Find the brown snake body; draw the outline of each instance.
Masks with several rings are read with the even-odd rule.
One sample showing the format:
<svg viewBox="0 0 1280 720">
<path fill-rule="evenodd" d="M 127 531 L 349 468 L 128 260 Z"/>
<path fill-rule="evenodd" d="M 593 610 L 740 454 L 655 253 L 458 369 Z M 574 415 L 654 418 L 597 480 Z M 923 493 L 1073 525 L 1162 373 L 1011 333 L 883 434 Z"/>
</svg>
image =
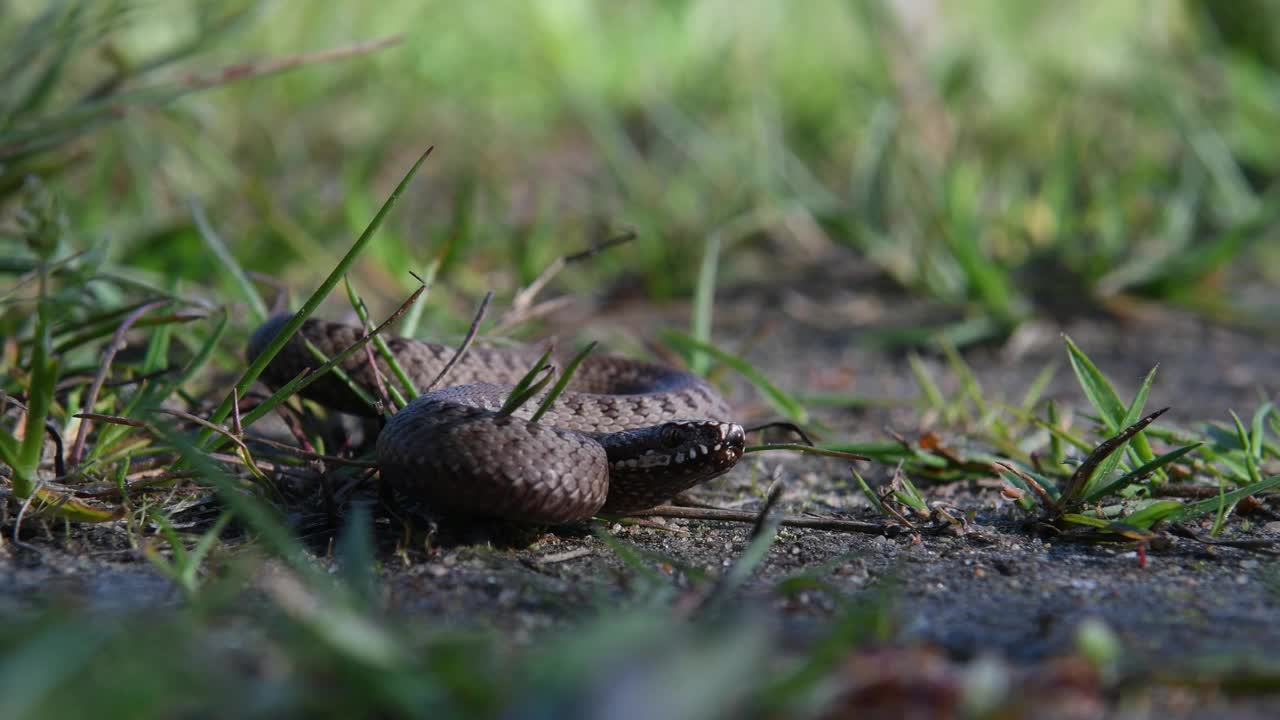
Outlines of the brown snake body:
<svg viewBox="0 0 1280 720">
<path fill-rule="evenodd" d="M 726 472 L 742 457 L 745 441 L 742 427 L 729 421 L 730 407 L 708 383 L 688 372 L 614 356 L 588 356 L 575 372 L 568 387 L 536 424 L 528 420 L 542 399 L 536 397 L 507 417 L 499 413 L 511 388 L 537 360 L 540 353 L 528 348 L 471 348 L 449 372 L 446 387 L 423 394 L 391 417 L 377 438 L 376 452 L 383 481 L 443 512 L 543 523 L 579 522 L 599 512 L 623 513 L 654 507 L 682 491 Z M 304 339 L 331 358 L 363 337 L 359 327 L 309 319 L 263 371 L 262 381 L 276 389 L 319 363 Z M 398 363 L 418 388 L 433 382 L 455 351 L 447 346 L 392 336 L 384 338 Z M 339 411 L 371 416 L 373 410 L 331 373 L 305 389 L 303 396 Z M 372 391 L 378 382 L 368 357 L 356 352 L 341 365 L 352 381 Z M 270 319 L 252 335 L 247 355 L 255 359 L 290 319 L 289 314 Z M 380 356 L 377 369 L 384 378 L 394 377 Z"/>
</svg>

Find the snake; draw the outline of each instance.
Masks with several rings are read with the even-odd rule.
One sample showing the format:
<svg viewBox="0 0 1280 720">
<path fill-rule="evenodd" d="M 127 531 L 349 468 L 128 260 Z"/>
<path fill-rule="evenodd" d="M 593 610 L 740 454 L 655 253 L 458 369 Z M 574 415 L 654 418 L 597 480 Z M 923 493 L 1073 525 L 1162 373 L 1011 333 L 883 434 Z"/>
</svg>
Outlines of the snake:
<svg viewBox="0 0 1280 720">
<path fill-rule="evenodd" d="M 545 389 L 513 411 L 503 412 L 510 393 L 543 355 L 537 346 L 469 347 L 448 370 L 444 386 L 424 392 L 386 419 L 373 448 L 382 482 L 434 512 L 540 524 L 578 523 L 601 513 L 624 515 L 660 505 L 682 492 L 731 470 L 745 452 L 745 434 L 742 426 L 731 421 L 731 407 L 709 382 L 688 371 L 620 356 L 588 354 L 576 368 L 564 390 L 535 422 L 533 416 L 549 391 Z M 365 337 L 360 327 L 308 317 L 264 368 L 259 379 L 277 390 L 301 374 L 322 364 L 316 352 L 333 358 Z M 398 376 L 381 352 L 352 353 L 338 364 L 347 379 L 328 372 L 305 387 L 300 395 L 333 411 L 375 417 L 379 412 L 350 387 L 354 383 L 376 398 L 380 382 L 390 382 Z M 392 335 L 380 335 L 399 368 L 417 389 L 431 386 L 458 350 L 452 346 Z M 270 318 L 250 335 L 246 356 L 251 363 L 262 354 L 294 317 L 287 312 Z M 552 369 L 561 372 L 565 362 L 553 358 Z"/>
</svg>

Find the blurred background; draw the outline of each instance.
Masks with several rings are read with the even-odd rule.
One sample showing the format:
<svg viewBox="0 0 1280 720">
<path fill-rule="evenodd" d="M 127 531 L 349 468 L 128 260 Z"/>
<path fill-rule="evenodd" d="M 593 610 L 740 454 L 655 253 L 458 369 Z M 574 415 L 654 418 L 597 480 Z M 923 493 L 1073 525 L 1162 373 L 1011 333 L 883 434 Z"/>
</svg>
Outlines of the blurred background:
<svg viewBox="0 0 1280 720">
<path fill-rule="evenodd" d="M 1183 305 L 1237 322 L 1263 322 L 1268 287 L 1280 281 L 1280 244 L 1274 242 L 1280 143 L 1280 14 L 1275 3 L 1160 0 L 1079 3 L 913 0 L 781 4 L 767 0 L 666 0 L 618 4 L 580 1 L 472 3 L 390 1 L 378 3 L 16 1 L 0 4 L 0 201 L 7 210 L 51 203 L 82 249 L 96 248 L 106 262 L 235 299 L 236 287 L 211 257 L 192 212 L 197 208 L 246 270 L 277 276 L 293 288 L 308 288 L 332 268 L 424 147 L 437 149 L 358 267 L 357 284 L 369 296 L 398 301 L 435 260 L 450 291 L 473 299 L 488 288 L 510 293 L 555 258 L 629 227 L 639 239 L 558 280 L 574 291 L 624 289 L 660 301 L 688 295 L 709 237 L 720 240 L 722 284 L 749 285 L 778 277 L 779 266 L 869 262 L 898 289 L 951 308 L 970 331 L 958 341 L 1003 335 L 1029 317 L 1134 298 Z M 12 259 L 32 252 L 10 241 Z"/>
</svg>

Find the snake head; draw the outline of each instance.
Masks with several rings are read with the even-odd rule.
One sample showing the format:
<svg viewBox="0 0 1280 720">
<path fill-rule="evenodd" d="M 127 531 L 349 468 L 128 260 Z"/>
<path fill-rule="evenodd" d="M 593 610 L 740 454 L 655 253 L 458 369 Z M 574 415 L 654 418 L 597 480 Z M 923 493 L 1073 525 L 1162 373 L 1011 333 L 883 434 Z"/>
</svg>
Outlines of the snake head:
<svg viewBox="0 0 1280 720">
<path fill-rule="evenodd" d="M 745 445 L 745 435 L 742 427 L 734 423 L 709 420 L 676 420 L 649 427 L 634 429 L 614 434 L 603 441 L 609 458 L 611 483 L 616 486 L 623 477 L 628 483 L 649 481 L 661 486 L 678 485 L 685 489 L 703 481 L 719 476 L 734 466 L 742 456 Z"/>
</svg>

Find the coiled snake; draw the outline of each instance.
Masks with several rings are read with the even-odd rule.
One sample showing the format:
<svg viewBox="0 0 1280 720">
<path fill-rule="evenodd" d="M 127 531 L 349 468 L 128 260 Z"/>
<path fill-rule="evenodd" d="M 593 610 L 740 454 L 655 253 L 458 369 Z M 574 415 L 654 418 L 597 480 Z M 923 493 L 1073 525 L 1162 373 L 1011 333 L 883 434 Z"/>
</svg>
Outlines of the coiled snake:
<svg viewBox="0 0 1280 720">
<path fill-rule="evenodd" d="M 568 387 L 536 424 L 528 419 L 541 400 L 535 398 L 507 417 L 499 413 L 510 390 L 540 356 L 532 349 L 471 348 L 448 373 L 449 386 L 421 395 L 389 419 L 375 442 L 382 479 L 404 493 L 421 499 L 434 509 L 454 514 L 498 517 L 522 522 L 563 523 L 583 520 L 601 511 L 622 514 L 659 505 L 681 491 L 727 472 L 741 458 L 745 443 L 743 427 L 728 420 L 731 409 L 713 388 L 695 375 L 668 367 L 611 356 L 588 356 L 575 372 Z M 309 318 L 263 371 L 262 381 L 278 389 L 305 369 L 320 365 L 304 338 L 331 358 L 363 336 L 361 328 Z M 424 387 L 435 378 L 455 351 L 450 347 L 390 336 L 384 338 L 400 365 L 417 387 Z M 372 409 L 331 373 L 310 385 L 302 394 L 328 407 L 353 414 L 372 415 Z M 291 318 L 286 314 L 272 318 L 253 333 L 247 350 L 250 360 L 258 356 Z M 372 390 L 376 381 L 367 354 L 355 353 L 341 364 L 352 381 Z M 381 357 L 376 360 L 383 377 L 393 377 Z"/>
</svg>

